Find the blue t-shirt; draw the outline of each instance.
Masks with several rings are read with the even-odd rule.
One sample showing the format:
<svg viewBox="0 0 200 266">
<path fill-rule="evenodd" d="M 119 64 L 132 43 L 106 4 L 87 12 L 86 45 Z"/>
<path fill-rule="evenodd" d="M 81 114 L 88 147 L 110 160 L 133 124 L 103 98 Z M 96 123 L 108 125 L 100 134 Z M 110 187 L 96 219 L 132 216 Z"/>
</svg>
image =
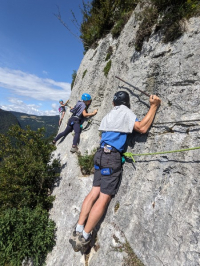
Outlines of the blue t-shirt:
<svg viewBox="0 0 200 266">
<path fill-rule="evenodd" d="M 126 142 L 128 134 L 128 133 L 115 132 L 111 131 L 104 131 L 106 132 L 102 132 L 102 136 L 101 140 L 100 145 L 105 144 L 107 144 L 113 147 L 119 151 L 119 152 L 123 152 Z M 136 120 L 134 121 L 139 121 L 136 117 Z"/>
</svg>

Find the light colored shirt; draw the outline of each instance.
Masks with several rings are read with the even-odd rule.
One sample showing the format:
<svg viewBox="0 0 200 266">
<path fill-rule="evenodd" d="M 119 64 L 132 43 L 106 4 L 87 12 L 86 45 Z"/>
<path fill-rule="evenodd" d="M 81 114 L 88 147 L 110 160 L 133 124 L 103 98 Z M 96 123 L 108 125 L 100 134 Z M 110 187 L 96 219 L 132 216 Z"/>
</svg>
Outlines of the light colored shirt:
<svg viewBox="0 0 200 266">
<path fill-rule="evenodd" d="M 102 120 L 99 129 L 101 131 L 111 131 L 125 133 L 130 133 L 133 131 L 134 125 L 136 119 L 136 115 L 127 107 L 125 105 L 121 105 L 119 106 L 115 106 Z"/>
</svg>

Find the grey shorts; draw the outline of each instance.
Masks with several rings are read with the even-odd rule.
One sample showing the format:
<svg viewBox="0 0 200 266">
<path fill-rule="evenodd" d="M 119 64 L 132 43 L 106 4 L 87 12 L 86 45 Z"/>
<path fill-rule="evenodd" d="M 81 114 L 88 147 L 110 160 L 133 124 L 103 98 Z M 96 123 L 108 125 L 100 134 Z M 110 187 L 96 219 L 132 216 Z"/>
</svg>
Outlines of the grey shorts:
<svg viewBox="0 0 200 266">
<path fill-rule="evenodd" d="M 100 187 L 100 191 L 105 194 L 110 195 L 115 195 L 117 192 L 121 183 L 122 171 L 122 169 L 121 154 L 117 151 L 109 153 L 104 153 L 104 151 L 102 148 L 98 149 L 94 157 L 94 164 L 100 166 L 100 168 L 112 168 L 114 172 L 110 175 L 102 175 L 100 170 L 95 170 L 93 184 L 94 187 Z"/>
</svg>

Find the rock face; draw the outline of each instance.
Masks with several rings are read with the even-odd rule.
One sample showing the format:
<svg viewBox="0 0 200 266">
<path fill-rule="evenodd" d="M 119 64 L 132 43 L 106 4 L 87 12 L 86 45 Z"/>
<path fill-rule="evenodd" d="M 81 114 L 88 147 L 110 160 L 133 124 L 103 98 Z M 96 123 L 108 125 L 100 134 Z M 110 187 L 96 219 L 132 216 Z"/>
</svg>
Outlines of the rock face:
<svg viewBox="0 0 200 266">
<path fill-rule="evenodd" d="M 145 266 L 195 266 L 200 265 L 200 182 L 199 178 L 200 170 L 200 151 L 196 150 L 166 154 L 147 156 L 135 156 L 135 163 L 128 159 L 124 165 L 122 182 L 118 193 L 109 205 L 105 216 L 99 224 L 96 243 L 89 256 L 89 261 L 85 262 L 84 254 L 73 252 L 68 240 L 72 229 L 77 221 L 83 200 L 92 187 L 92 176 L 83 176 L 78 165 L 77 155 L 70 153 L 73 135 L 69 134 L 65 140 L 57 144 L 57 149 L 54 155 L 61 160 L 62 167 L 61 180 L 56 186 L 53 193 L 56 197 L 50 217 L 57 223 L 57 239 L 56 246 L 46 259 L 47 266 L 87 265 L 92 266 L 114 266 L 131 265 L 131 256 L 135 253 Z M 177 150 L 200 146 L 200 115 L 200 72 L 199 68 L 200 56 L 200 18 L 193 18 L 188 21 L 186 33 L 176 42 L 168 44 L 162 44 L 162 35 L 154 34 L 144 44 L 141 52 L 135 52 L 134 43 L 138 23 L 133 13 L 118 39 L 113 39 L 110 34 L 100 41 L 97 48 L 88 50 L 81 63 L 70 99 L 70 105 L 74 105 L 84 92 L 91 93 L 93 100 L 89 112 L 98 109 L 98 114 L 93 118 L 88 130 L 82 131 L 79 149 L 83 155 L 86 150 L 90 154 L 99 144 L 99 136 L 98 129 L 101 119 L 112 109 L 112 101 L 114 93 L 119 90 L 125 90 L 130 93 L 131 103 L 131 108 L 141 120 L 149 109 L 149 98 L 115 78 L 116 75 L 150 94 L 156 94 L 162 99 L 162 103 L 156 115 L 153 125 L 147 134 L 143 135 L 134 133 L 129 138 L 127 151 L 138 154 L 143 153 Z M 107 63 L 105 59 L 110 45 L 113 51 L 111 58 L 111 68 L 106 78 L 103 71 Z M 68 110 L 59 132 L 63 131 L 70 115 Z"/>
</svg>

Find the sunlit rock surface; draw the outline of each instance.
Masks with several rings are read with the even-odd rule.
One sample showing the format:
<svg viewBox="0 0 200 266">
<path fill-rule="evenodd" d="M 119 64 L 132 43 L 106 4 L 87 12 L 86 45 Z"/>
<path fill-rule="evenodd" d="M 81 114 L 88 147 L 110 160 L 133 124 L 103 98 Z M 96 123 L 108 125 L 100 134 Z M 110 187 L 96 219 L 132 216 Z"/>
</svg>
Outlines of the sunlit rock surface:
<svg viewBox="0 0 200 266">
<path fill-rule="evenodd" d="M 92 187 L 92 176 L 83 176 L 78 165 L 77 155 L 70 153 L 73 137 L 71 133 L 63 142 L 58 142 L 55 156 L 61 160 L 62 170 L 59 181 L 56 185 L 53 193 L 56 197 L 51 215 L 57 226 L 57 236 L 56 245 L 47 258 L 47 266 L 89 265 L 94 266 L 116 266 L 128 265 L 126 261 L 129 255 L 126 251 L 120 252 L 116 238 L 122 243 L 128 243 L 133 251 L 146 266 L 195 266 L 200 265 L 200 184 L 199 178 L 200 170 L 200 150 L 150 156 L 135 156 L 135 164 L 129 160 L 124 164 L 123 179 L 118 193 L 112 200 L 109 206 L 105 217 L 97 230 L 97 240 L 85 263 L 85 257 L 80 253 L 75 253 L 68 242 L 72 229 L 77 221 L 83 200 Z M 90 152 L 99 145 L 99 124 L 104 115 L 111 110 L 113 94 L 118 90 L 125 90 L 130 93 L 131 103 L 131 108 L 140 120 L 146 114 L 149 108 L 148 97 L 115 78 L 116 75 L 150 94 L 155 94 L 162 98 L 162 104 L 157 113 L 152 127 L 146 135 L 132 134 L 129 138 L 128 152 L 132 152 L 137 154 L 176 150 L 200 146 L 200 121 L 191 121 L 200 118 L 200 18 L 193 18 L 188 21 L 186 33 L 178 40 L 173 43 L 163 44 L 160 35 L 155 34 L 150 37 L 149 41 L 145 42 L 140 53 L 135 51 L 134 44 L 138 23 L 133 14 L 118 39 L 113 39 L 110 34 L 100 41 L 97 48 L 88 50 L 80 65 L 70 100 L 70 104 L 74 105 L 84 92 L 91 93 L 93 100 L 89 112 L 98 109 L 98 114 L 93 118 L 90 126 L 81 135 L 79 149 L 82 154 L 86 151 Z M 112 46 L 111 68 L 106 78 L 103 71 L 107 63 L 105 60 L 109 46 Z M 59 132 L 65 129 L 67 121 L 70 115 L 68 109 Z M 82 74 L 87 70 L 85 76 Z"/>
</svg>

